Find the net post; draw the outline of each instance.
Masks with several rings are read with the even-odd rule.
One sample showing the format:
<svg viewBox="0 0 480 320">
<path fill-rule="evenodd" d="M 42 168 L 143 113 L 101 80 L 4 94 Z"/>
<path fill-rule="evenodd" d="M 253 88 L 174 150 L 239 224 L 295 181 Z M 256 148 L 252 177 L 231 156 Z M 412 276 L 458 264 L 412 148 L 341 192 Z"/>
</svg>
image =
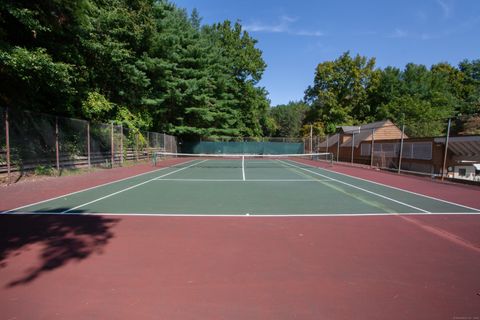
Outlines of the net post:
<svg viewBox="0 0 480 320">
<path fill-rule="evenodd" d="M 5 112 L 5 124 L 6 144 L 6 152 L 7 172 L 7 185 L 10 185 L 11 181 L 11 160 L 10 147 L 9 128 L 9 116 L 8 107 L 6 107 Z"/>
<path fill-rule="evenodd" d="M 449 139 L 451 123 L 451 118 L 449 118 L 448 121 L 448 125 L 446 139 L 445 146 L 443 163 L 442 168 L 442 174 L 441 181 L 444 181 L 445 174 L 446 168 L 446 164 L 448 149 Z"/>
<path fill-rule="evenodd" d="M 404 137 L 405 125 L 403 122 L 402 126 L 401 139 L 400 144 L 399 159 L 398 172 L 396 173 L 400 174 L 401 172 L 402 159 L 403 155 Z"/>
<path fill-rule="evenodd" d="M 91 154 L 90 137 L 90 123 L 91 122 L 87 121 L 87 156 L 88 168 L 91 169 Z"/>
<path fill-rule="evenodd" d="M 56 159 L 56 163 L 57 175 L 60 175 L 60 170 L 59 151 L 59 136 L 58 121 L 58 117 L 55 117 L 55 141 Z"/>
<path fill-rule="evenodd" d="M 373 152 L 375 140 L 375 136 L 374 138 L 375 132 L 375 128 L 373 128 L 372 131 L 371 149 L 370 169 L 371 168 L 373 167 L 373 159 L 374 161 Z"/>
<path fill-rule="evenodd" d="M 111 168 L 113 168 L 114 164 L 114 123 L 115 122 L 111 121 Z"/>
</svg>

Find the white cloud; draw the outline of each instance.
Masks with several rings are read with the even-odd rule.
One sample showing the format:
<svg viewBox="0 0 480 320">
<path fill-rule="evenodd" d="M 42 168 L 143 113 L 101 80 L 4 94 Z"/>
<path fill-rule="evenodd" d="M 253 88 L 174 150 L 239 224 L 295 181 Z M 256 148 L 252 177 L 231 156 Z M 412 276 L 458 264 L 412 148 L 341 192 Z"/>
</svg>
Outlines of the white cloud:
<svg viewBox="0 0 480 320">
<path fill-rule="evenodd" d="M 452 7 L 443 0 L 437 0 L 437 4 L 441 7 L 443 14 L 444 18 L 449 18 L 451 15 L 452 11 Z"/>
<path fill-rule="evenodd" d="M 286 32 L 287 30 L 284 25 L 280 24 L 274 25 L 268 25 L 258 22 L 253 22 L 255 23 L 248 24 L 244 26 L 245 31 L 256 32 L 267 32 L 271 33 Z"/>
<path fill-rule="evenodd" d="M 284 15 L 280 17 L 281 20 L 285 22 L 291 23 L 296 21 L 299 19 L 285 15 Z"/>
<path fill-rule="evenodd" d="M 324 33 L 320 31 L 302 30 L 297 30 L 291 27 L 292 24 L 298 20 L 297 18 L 284 15 L 279 17 L 279 22 L 274 24 L 266 24 L 258 21 L 245 25 L 244 28 L 247 31 L 254 32 L 277 33 L 284 33 L 292 35 L 302 36 L 319 37 L 324 36 Z"/>
<path fill-rule="evenodd" d="M 303 31 L 298 31 L 293 33 L 293 34 L 301 36 L 308 36 L 319 37 L 324 36 L 324 33 L 320 31 L 307 31 L 301 30 Z"/>
<path fill-rule="evenodd" d="M 431 40 L 438 39 L 442 36 L 425 33 L 422 33 L 420 36 L 420 39 L 423 40 Z"/>
<path fill-rule="evenodd" d="M 399 28 L 396 28 L 393 33 L 392 33 L 388 36 L 391 38 L 404 38 L 408 36 L 408 33 L 405 31 Z"/>
</svg>

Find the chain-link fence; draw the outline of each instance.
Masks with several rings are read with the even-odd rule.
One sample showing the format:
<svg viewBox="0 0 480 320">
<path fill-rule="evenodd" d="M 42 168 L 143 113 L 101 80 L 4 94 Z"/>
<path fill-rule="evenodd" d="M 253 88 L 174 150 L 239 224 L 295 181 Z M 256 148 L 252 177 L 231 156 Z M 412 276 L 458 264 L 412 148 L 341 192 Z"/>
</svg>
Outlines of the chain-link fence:
<svg viewBox="0 0 480 320">
<path fill-rule="evenodd" d="M 408 172 L 436 177 L 476 181 L 480 181 L 480 116 L 461 116 L 434 123 L 423 123 L 395 124 L 389 121 L 381 121 L 360 126 L 337 127 L 337 134 L 307 138 L 305 144 L 306 151 L 333 153 L 336 161 L 346 163 L 363 165 L 398 172 Z"/>
<path fill-rule="evenodd" d="M 54 116 L 26 111 L 0 109 L 0 174 L 6 176 L 9 182 L 11 181 L 10 172 L 22 173 L 33 171 L 39 174 L 61 174 L 62 169 L 98 166 L 106 167 L 121 166 L 126 162 L 145 161 L 153 158 L 153 153 L 158 151 L 177 152 L 177 141 L 176 137 L 161 133 L 141 131 L 127 128 L 113 122 L 107 124 Z"/>
</svg>

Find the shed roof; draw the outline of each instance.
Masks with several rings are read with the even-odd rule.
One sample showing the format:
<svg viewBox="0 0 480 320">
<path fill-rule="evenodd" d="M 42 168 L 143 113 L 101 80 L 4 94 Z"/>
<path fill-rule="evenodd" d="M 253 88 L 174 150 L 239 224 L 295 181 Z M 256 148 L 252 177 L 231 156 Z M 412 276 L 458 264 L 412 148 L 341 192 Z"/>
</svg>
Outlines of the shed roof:
<svg viewBox="0 0 480 320">
<path fill-rule="evenodd" d="M 339 134 L 337 132 L 337 134 L 330 136 L 324 141 L 318 144 L 318 147 L 324 148 L 332 146 L 338 143 L 339 138 Z"/>
<path fill-rule="evenodd" d="M 480 136 L 459 136 L 455 137 L 450 137 L 448 143 L 448 148 L 455 156 L 456 160 L 480 160 Z M 433 138 L 435 143 L 440 143 L 445 144 L 446 137 Z"/>
<path fill-rule="evenodd" d="M 381 120 L 383 121 L 379 121 L 366 124 L 358 126 L 337 126 L 337 130 L 338 129 L 344 133 L 358 133 L 363 130 L 376 129 L 386 126 L 393 126 L 394 124 L 389 120 Z"/>
</svg>

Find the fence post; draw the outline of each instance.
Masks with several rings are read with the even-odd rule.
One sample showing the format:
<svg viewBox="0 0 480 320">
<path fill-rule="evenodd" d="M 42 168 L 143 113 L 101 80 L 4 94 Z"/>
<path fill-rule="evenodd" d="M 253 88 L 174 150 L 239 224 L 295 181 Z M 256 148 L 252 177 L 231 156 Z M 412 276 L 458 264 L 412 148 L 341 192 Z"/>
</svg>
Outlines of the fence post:
<svg viewBox="0 0 480 320">
<path fill-rule="evenodd" d="M 398 170 L 398 174 L 402 173 L 401 172 L 402 159 L 403 155 L 404 137 L 405 124 L 402 124 L 401 140 L 400 145 L 399 159 Z"/>
<path fill-rule="evenodd" d="M 313 125 L 310 125 L 310 153 L 313 153 Z"/>
<path fill-rule="evenodd" d="M 150 141 L 150 133 L 151 132 L 147 131 L 147 147 L 146 145 L 147 153 L 147 161 L 150 161 L 150 154 L 152 150 L 152 145 Z"/>
<path fill-rule="evenodd" d="M 372 169 L 373 165 L 373 161 L 374 159 L 373 154 L 375 139 L 374 135 L 375 133 L 375 128 L 373 128 L 372 131 L 371 149 L 371 157 L 370 166 Z"/>
<path fill-rule="evenodd" d="M 352 142 L 351 151 L 351 164 L 353 164 L 354 154 L 354 150 L 355 136 L 355 132 L 352 133 L 352 137 L 351 144 Z"/>
<path fill-rule="evenodd" d="M 136 162 L 140 161 L 139 160 L 139 133 L 138 131 L 135 135 L 135 148 Z"/>
<path fill-rule="evenodd" d="M 58 117 L 55 117 L 55 139 L 56 157 L 56 163 L 57 175 L 60 175 L 60 170 L 59 151 L 59 138 L 58 121 Z"/>
<path fill-rule="evenodd" d="M 123 141 L 123 123 L 121 123 L 120 126 L 120 165 L 123 166 L 124 158 Z"/>
<path fill-rule="evenodd" d="M 329 136 L 327 133 L 326 138 L 326 151 L 324 152 L 328 153 L 329 151 Z"/>
<path fill-rule="evenodd" d="M 114 124 L 112 120 L 111 125 L 111 166 L 113 169 L 114 163 Z"/>
<path fill-rule="evenodd" d="M 87 122 L 87 154 L 88 168 L 91 169 L 91 158 L 90 135 L 90 122 Z"/>
<path fill-rule="evenodd" d="M 10 185 L 11 181 L 11 168 L 10 149 L 9 129 L 9 119 L 8 106 L 5 110 L 5 124 L 6 144 L 6 152 L 7 172 L 7 185 Z"/>
<path fill-rule="evenodd" d="M 445 174 L 446 168 L 446 163 L 448 150 L 449 138 L 451 123 L 451 118 L 449 118 L 448 123 L 447 133 L 446 138 L 445 146 L 443 163 L 442 170 L 442 174 L 441 181 L 444 181 Z"/>
<path fill-rule="evenodd" d="M 336 159 L 337 157 L 337 163 L 339 162 L 340 152 L 340 147 L 341 137 L 342 137 L 340 133 L 337 133 L 337 154 Z"/>
</svg>

